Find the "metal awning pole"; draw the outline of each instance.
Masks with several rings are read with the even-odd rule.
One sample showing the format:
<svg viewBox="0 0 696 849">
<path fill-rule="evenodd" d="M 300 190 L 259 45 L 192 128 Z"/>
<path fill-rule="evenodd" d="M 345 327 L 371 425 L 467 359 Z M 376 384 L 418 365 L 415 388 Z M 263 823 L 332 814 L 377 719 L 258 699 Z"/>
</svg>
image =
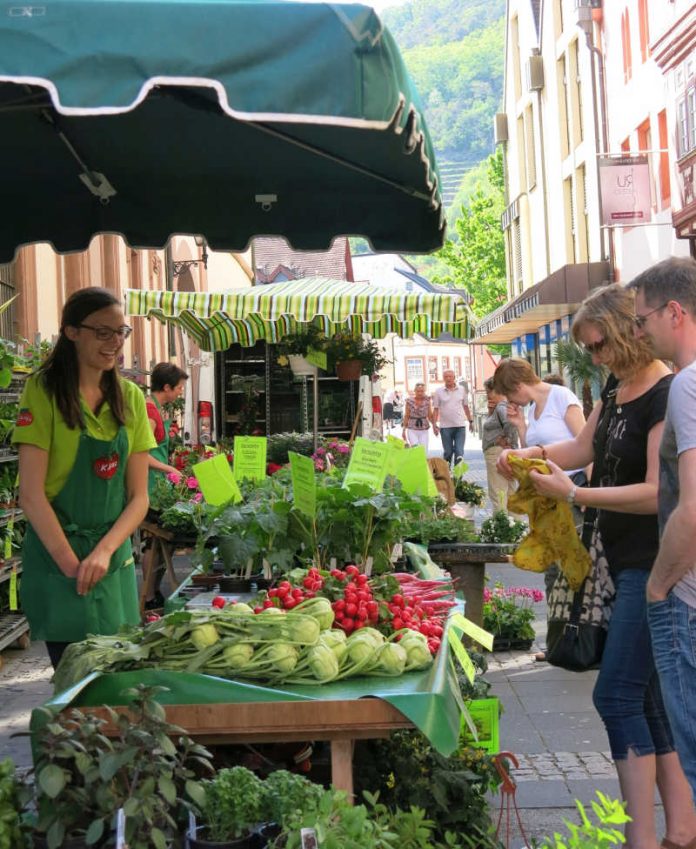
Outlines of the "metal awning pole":
<svg viewBox="0 0 696 849">
<path fill-rule="evenodd" d="M 318 369 L 315 368 L 313 379 L 313 423 L 314 445 L 314 451 L 316 452 L 318 445 L 319 410 L 319 394 Z"/>
</svg>

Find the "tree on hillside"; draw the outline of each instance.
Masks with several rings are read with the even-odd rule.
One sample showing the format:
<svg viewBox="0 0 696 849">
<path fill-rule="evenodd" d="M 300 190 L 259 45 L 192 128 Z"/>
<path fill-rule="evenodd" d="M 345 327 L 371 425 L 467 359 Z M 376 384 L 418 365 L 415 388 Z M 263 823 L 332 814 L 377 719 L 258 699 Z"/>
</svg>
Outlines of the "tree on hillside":
<svg viewBox="0 0 696 849">
<path fill-rule="evenodd" d="M 504 236 L 501 227 L 501 215 L 504 209 L 504 182 L 502 152 L 499 150 L 488 158 L 488 177 L 487 186 L 476 191 L 461 208 L 461 216 L 456 222 L 456 234 L 453 239 L 449 239 L 437 255 L 447 266 L 447 273 L 434 278 L 434 282 L 449 287 L 459 287 L 467 290 L 473 298 L 472 312 L 479 318 L 494 310 L 506 302 L 507 294 Z"/>
<path fill-rule="evenodd" d="M 483 28 L 505 16 L 506 0 L 436 0 L 413 0 L 399 7 L 391 7 L 385 10 L 382 17 L 402 50 L 410 47 L 428 45 L 441 45 L 451 41 L 461 40 L 474 31 Z"/>
</svg>

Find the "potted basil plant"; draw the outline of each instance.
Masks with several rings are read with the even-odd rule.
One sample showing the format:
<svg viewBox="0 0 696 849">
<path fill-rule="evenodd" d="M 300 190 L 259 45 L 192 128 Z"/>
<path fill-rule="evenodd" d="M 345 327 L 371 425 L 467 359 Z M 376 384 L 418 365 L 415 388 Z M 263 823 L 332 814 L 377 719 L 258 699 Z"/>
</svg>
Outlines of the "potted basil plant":
<svg viewBox="0 0 696 849">
<path fill-rule="evenodd" d="M 263 782 L 252 772 L 244 767 L 237 766 L 220 770 L 213 779 L 203 782 L 205 798 L 202 808 L 201 826 L 197 829 L 195 837 L 189 836 L 189 849 L 252 849 L 256 842 L 255 829 L 263 818 L 263 812 L 265 805 L 265 791 Z"/>
</svg>

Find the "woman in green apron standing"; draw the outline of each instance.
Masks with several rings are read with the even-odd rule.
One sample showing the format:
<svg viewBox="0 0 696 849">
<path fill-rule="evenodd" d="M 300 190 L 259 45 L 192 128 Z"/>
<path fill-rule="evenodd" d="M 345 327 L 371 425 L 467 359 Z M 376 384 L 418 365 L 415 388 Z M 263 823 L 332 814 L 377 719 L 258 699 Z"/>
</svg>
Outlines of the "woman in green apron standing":
<svg viewBox="0 0 696 849">
<path fill-rule="evenodd" d="M 82 640 L 88 634 L 114 634 L 122 625 L 139 623 L 138 597 L 130 537 L 147 513 L 148 450 L 154 445 L 141 389 L 118 375 L 118 360 L 125 340 L 130 334 L 119 301 L 110 291 L 94 287 L 76 291 L 64 305 L 59 339 L 45 363 L 27 380 L 13 437 L 19 448 L 19 498 L 28 522 L 22 552 L 23 572 L 19 597 L 34 639 L 44 639 L 54 668 L 69 643 Z"/>
<path fill-rule="evenodd" d="M 171 422 L 163 417 L 163 405 L 176 401 L 184 394 L 188 374 L 175 364 L 164 362 L 156 365 L 151 372 L 150 381 L 151 396 L 147 400 L 146 405 L 148 420 L 157 444 L 150 452 L 148 490 L 151 499 L 158 476 L 171 473 L 179 475 L 178 470 L 169 464 L 170 436 Z M 162 577 L 160 551 L 151 538 L 147 542 L 147 547 L 143 557 L 144 594 L 145 608 L 159 608 L 164 604 L 164 600 L 158 588 Z M 148 515 L 149 520 L 158 523 L 159 515 L 152 509 Z"/>
</svg>

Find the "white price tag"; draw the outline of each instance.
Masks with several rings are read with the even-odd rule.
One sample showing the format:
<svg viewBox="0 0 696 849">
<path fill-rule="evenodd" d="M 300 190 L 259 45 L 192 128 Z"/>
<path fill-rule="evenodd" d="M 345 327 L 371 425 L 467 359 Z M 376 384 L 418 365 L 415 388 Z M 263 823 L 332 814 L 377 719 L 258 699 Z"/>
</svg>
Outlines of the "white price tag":
<svg viewBox="0 0 696 849">
<path fill-rule="evenodd" d="M 300 832 L 301 842 L 301 849 L 317 849 L 318 843 L 315 830 L 312 828 L 302 828 Z"/>
<path fill-rule="evenodd" d="M 116 849 L 129 849 L 125 841 L 125 832 L 126 818 L 123 808 L 119 808 L 117 812 L 116 821 Z"/>
<path fill-rule="evenodd" d="M 197 827 L 195 815 L 191 812 L 189 812 L 189 818 L 188 837 L 191 839 L 195 839 L 196 835 L 196 831 Z"/>
</svg>

